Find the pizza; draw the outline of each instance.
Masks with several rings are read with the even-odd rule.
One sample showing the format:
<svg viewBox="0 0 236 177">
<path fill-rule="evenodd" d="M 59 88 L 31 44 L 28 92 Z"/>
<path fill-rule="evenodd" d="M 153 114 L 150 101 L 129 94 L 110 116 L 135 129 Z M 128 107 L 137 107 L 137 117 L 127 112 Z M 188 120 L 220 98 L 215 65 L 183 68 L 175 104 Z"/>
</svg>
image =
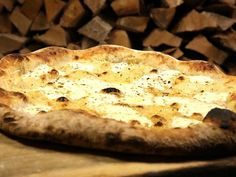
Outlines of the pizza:
<svg viewBox="0 0 236 177">
<path fill-rule="evenodd" d="M 139 51 L 117 46 L 104 45 L 84 50 L 72 50 L 56 47 L 49 47 L 27 54 L 10 54 L 0 60 L 0 129 L 5 133 L 24 138 L 49 141 L 83 147 L 130 153 L 169 155 L 212 154 L 222 152 L 235 152 L 236 145 L 236 77 L 227 75 L 214 65 L 204 61 L 180 61 L 162 53 L 150 51 Z"/>
</svg>

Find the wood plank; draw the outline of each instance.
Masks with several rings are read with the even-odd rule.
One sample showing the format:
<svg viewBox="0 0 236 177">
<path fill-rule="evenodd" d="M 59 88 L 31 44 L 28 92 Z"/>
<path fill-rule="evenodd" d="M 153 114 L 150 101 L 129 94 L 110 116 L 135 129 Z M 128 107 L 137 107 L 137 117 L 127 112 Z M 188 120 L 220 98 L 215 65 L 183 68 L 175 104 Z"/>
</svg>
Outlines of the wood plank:
<svg viewBox="0 0 236 177">
<path fill-rule="evenodd" d="M 228 55 L 223 51 L 217 48 L 208 41 L 207 38 L 201 35 L 200 35 L 196 37 L 191 41 L 187 44 L 186 49 L 188 49 L 193 50 L 202 54 L 208 58 L 208 59 L 213 61 L 218 64 L 222 64 L 224 62 Z"/>
<path fill-rule="evenodd" d="M 21 8 L 21 12 L 27 17 L 31 20 L 35 20 L 33 19 L 38 15 L 41 8 L 43 4 L 43 0 L 24 0 L 24 2 Z"/>
<path fill-rule="evenodd" d="M 30 26 L 32 22 L 31 20 L 27 18 L 24 14 L 23 15 L 18 7 L 16 7 L 13 11 L 10 16 L 10 19 L 11 21 L 18 30 L 22 35 L 26 35 L 28 33 Z"/>
<path fill-rule="evenodd" d="M 73 50 L 78 50 L 82 48 L 78 45 L 79 44 L 74 43 L 69 43 L 67 46 L 67 48 Z"/>
<path fill-rule="evenodd" d="M 115 12 L 118 16 L 126 15 L 139 14 L 140 12 L 140 0 L 125 0 L 127 1 L 121 0 L 113 0 L 111 4 L 111 6 Z"/>
<path fill-rule="evenodd" d="M 85 11 L 82 5 L 79 0 L 70 0 L 68 5 L 64 12 L 64 13 L 60 20 L 60 25 L 63 27 L 72 27 L 76 26 L 79 21 L 81 20 L 85 13 Z"/>
<path fill-rule="evenodd" d="M 131 48 L 132 44 L 131 46 L 131 42 L 129 38 L 128 34 L 125 30 L 121 30 L 115 29 L 117 30 L 113 30 L 109 35 L 109 39 L 108 42 L 109 44 L 120 45 L 126 47 Z"/>
<path fill-rule="evenodd" d="M 40 12 L 36 18 L 35 18 L 34 22 L 33 22 L 31 27 L 31 31 L 41 31 L 46 30 L 50 28 L 50 26 L 49 22 L 48 22 L 46 17 L 44 13 L 45 12 Z"/>
<path fill-rule="evenodd" d="M 149 46 L 153 47 L 157 47 L 161 45 L 162 44 L 169 45 L 167 46 L 179 47 L 181 45 L 182 39 L 179 37 L 174 35 L 174 34 L 167 32 L 169 31 L 161 30 L 156 28 L 145 38 L 143 42 L 143 46 L 147 47 Z"/>
<path fill-rule="evenodd" d="M 167 29 L 170 24 L 172 21 L 174 17 L 176 10 L 176 8 L 155 8 L 151 9 L 150 15 L 154 22 L 159 28 L 163 29 Z"/>
<path fill-rule="evenodd" d="M 104 8 L 106 4 L 106 0 L 84 0 L 84 2 L 92 12 L 94 15 L 100 14 L 98 13 Z"/>
<path fill-rule="evenodd" d="M 19 49 L 26 43 L 28 39 L 26 37 L 22 37 L 12 34 L 0 34 L 0 53 L 5 54 L 15 51 Z"/>
<path fill-rule="evenodd" d="M 112 26 L 108 23 L 106 22 L 98 16 L 96 16 L 90 21 L 79 29 L 78 32 L 83 35 L 94 40 L 99 42 L 104 41 L 107 37 L 112 28 Z"/>
<path fill-rule="evenodd" d="M 149 19 L 148 17 L 140 16 L 125 16 L 127 17 L 122 17 L 118 19 L 116 23 L 118 27 L 119 27 L 128 31 L 135 32 L 144 32 L 147 27 L 147 26 Z"/>
<path fill-rule="evenodd" d="M 54 20 L 62 10 L 64 8 L 65 4 L 65 2 L 61 0 L 44 0 L 46 14 L 48 22 L 50 22 Z"/>
<path fill-rule="evenodd" d="M 50 28 L 47 32 L 41 35 L 36 35 L 34 38 L 35 40 L 43 43 L 47 45 L 59 46 L 66 47 L 68 42 L 68 37 L 69 37 L 67 32 L 61 27 L 58 25 L 56 26 L 54 26 Z"/>
<path fill-rule="evenodd" d="M 161 177 L 174 176 L 183 176 L 200 177 L 209 177 L 207 176 L 221 177 L 225 175 L 233 177 L 236 173 L 236 156 L 226 157 L 196 159 L 192 158 L 186 159 L 178 159 L 173 157 L 169 158 L 154 156 L 134 155 L 105 152 L 94 150 L 84 149 L 77 147 L 70 147 L 56 144 L 18 139 L 12 139 L 0 133 L 0 167 L 0 174 L 4 177 L 55 177 L 76 177 L 80 176 L 85 177 L 96 177 L 104 176 L 115 177 L 134 176 L 138 177 L 157 176 Z"/>
</svg>

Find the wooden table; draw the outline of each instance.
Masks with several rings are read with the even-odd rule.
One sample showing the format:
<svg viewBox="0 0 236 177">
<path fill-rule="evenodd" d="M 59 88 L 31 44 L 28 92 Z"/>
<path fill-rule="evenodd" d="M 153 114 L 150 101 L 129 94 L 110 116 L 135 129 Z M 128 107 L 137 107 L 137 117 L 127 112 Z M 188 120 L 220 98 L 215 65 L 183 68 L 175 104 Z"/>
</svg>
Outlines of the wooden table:
<svg viewBox="0 0 236 177">
<path fill-rule="evenodd" d="M 236 156 L 206 159 L 199 160 L 193 159 L 187 159 L 183 160 L 169 157 L 170 158 L 163 158 L 155 156 L 131 155 L 92 150 L 55 144 L 51 143 L 18 139 L 4 135 L 5 134 L 0 133 L 0 177 L 16 177 L 20 176 L 25 177 L 90 177 L 96 177 L 100 176 L 104 177 L 125 176 L 130 177 L 134 176 L 151 177 L 155 176 L 168 177 L 176 177 L 189 176 L 193 177 L 198 176 L 202 177 L 207 176 L 221 177 L 222 176 L 231 177 L 236 177 Z"/>
</svg>

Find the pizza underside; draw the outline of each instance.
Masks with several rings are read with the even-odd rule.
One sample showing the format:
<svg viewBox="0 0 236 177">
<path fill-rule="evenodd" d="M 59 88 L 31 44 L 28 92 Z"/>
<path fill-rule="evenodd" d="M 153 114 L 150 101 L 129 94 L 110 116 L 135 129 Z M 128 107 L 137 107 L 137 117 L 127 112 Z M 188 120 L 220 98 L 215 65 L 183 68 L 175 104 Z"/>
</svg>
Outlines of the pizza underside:
<svg viewBox="0 0 236 177">
<path fill-rule="evenodd" d="M 122 47 L 105 45 L 85 50 L 76 51 L 53 47 L 47 48 L 25 55 L 9 55 L 0 60 L 0 128 L 5 132 L 22 137 L 46 140 L 87 147 L 126 152 L 169 155 L 174 154 L 192 154 L 201 152 L 214 153 L 224 150 L 235 151 L 236 145 L 236 113 L 236 78 L 224 74 L 215 66 L 203 61 L 180 61 L 161 53 L 136 51 Z"/>
</svg>

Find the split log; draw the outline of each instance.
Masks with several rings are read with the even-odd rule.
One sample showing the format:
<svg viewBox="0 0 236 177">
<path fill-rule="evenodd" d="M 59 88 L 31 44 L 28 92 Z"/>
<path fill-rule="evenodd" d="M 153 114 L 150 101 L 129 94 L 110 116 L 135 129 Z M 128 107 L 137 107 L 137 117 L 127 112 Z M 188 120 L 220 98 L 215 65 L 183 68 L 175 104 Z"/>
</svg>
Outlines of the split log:
<svg viewBox="0 0 236 177">
<path fill-rule="evenodd" d="M 54 20 L 58 15 L 61 11 L 65 5 L 65 2 L 61 0 L 44 0 L 46 14 L 48 22 L 50 22 Z"/>
<path fill-rule="evenodd" d="M 180 5 L 184 3 L 184 1 L 182 0 L 162 0 L 162 2 L 164 5 L 165 6 L 170 8 L 179 6 Z"/>
<path fill-rule="evenodd" d="M 162 51 L 164 53 L 170 55 L 175 58 L 177 59 L 181 58 L 184 54 L 179 48 L 172 48 Z"/>
<path fill-rule="evenodd" d="M 123 17 L 118 19 L 116 25 L 117 23 L 117 26 L 122 28 L 128 31 L 135 32 L 144 32 L 147 26 L 149 19 L 148 17 L 140 16 L 125 16 L 127 17 Z"/>
<path fill-rule="evenodd" d="M 34 38 L 35 40 L 43 43 L 47 45 L 51 45 L 58 46 L 66 47 L 68 42 L 68 35 L 67 33 L 62 27 L 58 26 L 54 26 L 52 27 L 45 33 L 41 35 L 36 35 Z"/>
<path fill-rule="evenodd" d="M 27 42 L 27 38 L 26 37 L 22 37 L 12 34 L 0 34 L 0 53 L 5 54 L 18 50 Z"/>
<path fill-rule="evenodd" d="M 4 6 L 1 4 L 0 5 L 0 14 L 2 11 Z"/>
<path fill-rule="evenodd" d="M 130 48 L 131 48 L 131 42 L 128 35 L 126 31 L 122 30 L 114 30 L 109 34 L 109 38 L 108 43 L 111 44 L 119 45 L 124 46 Z"/>
<path fill-rule="evenodd" d="M 234 0 L 217 0 L 218 2 L 227 4 L 231 5 L 235 5 L 236 3 L 236 1 Z"/>
<path fill-rule="evenodd" d="M 96 16 L 90 21 L 79 29 L 78 32 L 83 35 L 96 41 L 101 42 L 99 41 L 104 41 L 107 37 L 112 28 L 112 26 L 103 20 L 98 16 Z"/>
<path fill-rule="evenodd" d="M 63 27 L 75 27 L 77 24 L 81 19 L 83 17 L 85 13 L 85 11 L 82 5 L 79 0 L 70 0 L 68 5 L 64 12 L 64 13 L 60 20 L 60 25 Z"/>
<path fill-rule="evenodd" d="M 143 46 L 147 47 L 149 46 L 153 47 L 157 47 L 161 45 L 162 44 L 169 45 L 167 46 L 179 47 L 181 45 L 182 39 L 180 37 L 176 36 L 173 34 L 167 31 L 158 29 L 154 29 L 148 36 L 148 37 L 144 39 L 143 44 Z"/>
<path fill-rule="evenodd" d="M 209 42 L 205 36 L 200 35 L 196 37 L 191 41 L 187 44 L 186 49 L 189 49 L 197 52 L 205 56 L 210 60 L 217 64 L 222 64 L 225 60 L 227 57 L 227 53 L 217 48 Z"/>
<path fill-rule="evenodd" d="M 9 19 L 9 15 L 7 14 L 0 14 L 0 33 L 11 33 L 12 29 L 12 25 Z"/>
<path fill-rule="evenodd" d="M 156 25 L 162 29 L 167 29 L 169 25 L 172 21 L 176 11 L 176 8 L 153 8 L 151 11 L 150 15 Z"/>
<path fill-rule="evenodd" d="M 24 48 L 20 50 L 19 53 L 22 54 L 30 53 L 31 52 L 28 48 Z"/>
<path fill-rule="evenodd" d="M 92 12 L 95 16 L 96 15 L 104 8 L 106 4 L 106 0 L 84 0 L 84 2 Z"/>
<path fill-rule="evenodd" d="M 232 19 L 218 14 L 213 13 L 205 12 L 200 13 L 195 10 L 193 10 L 184 17 L 182 19 L 177 25 L 173 31 L 178 33 L 181 32 L 187 32 L 198 31 L 203 30 L 209 28 L 218 28 L 222 30 L 226 30 L 231 27 L 235 22 L 236 24 L 236 19 Z"/>
<path fill-rule="evenodd" d="M 25 0 L 18 0 L 16 1 L 20 4 L 23 4 Z"/>
<path fill-rule="evenodd" d="M 18 7 L 16 7 L 10 16 L 10 19 L 11 21 L 21 34 L 25 36 L 27 34 L 31 24 L 31 20 L 27 18 L 24 14 L 23 15 Z"/>
<path fill-rule="evenodd" d="M 67 48 L 73 50 L 78 50 L 82 48 L 78 45 L 74 43 L 69 43 L 67 46 Z"/>
<path fill-rule="evenodd" d="M 112 9 L 113 9 L 118 16 L 126 15 L 139 14 L 140 12 L 140 0 L 125 0 L 127 1 L 121 0 L 113 0 L 111 4 Z"/>
<path fill-rule="evenodd" d="M 81 40 L 81 49 L 85 49 L 93 47 L 99 44 L 98 43 L 98 42 L 86 37 L 82 37 L 84 38 Z"/>
<path fill-rule="evenodd" d="M 223 46 L 230 49 L 235 52 L 236 52 L 236 32 L 234 31 L 232 32 L 224 33 L 215 35 L 214 38 L 218 40 Z"/>
<path fill-rule="evenodd" d="M 21 12 L 27 17 L 31 20 L 35 20 L 34 19 L 38 14 L 43 4 L 43 0 L 25 0 L 22 7 L 21 8 Z"/>
<path fill-rule="evenodd" d="M 14 6 L 15 0 L 0 0 L 0 4 L 1 4 L 10 12 L 11 12 Z"/>
<path fill-rule="evenodd" d="M 44 13 L 42 12 L 41 11 L 35 19 L 34 22 L 33 22 L 31 27 L 31 31 L 41 31 L 49 29 L 50 26 L 48 21 L 47 20 L 47 19 Z"/>
</svg>

